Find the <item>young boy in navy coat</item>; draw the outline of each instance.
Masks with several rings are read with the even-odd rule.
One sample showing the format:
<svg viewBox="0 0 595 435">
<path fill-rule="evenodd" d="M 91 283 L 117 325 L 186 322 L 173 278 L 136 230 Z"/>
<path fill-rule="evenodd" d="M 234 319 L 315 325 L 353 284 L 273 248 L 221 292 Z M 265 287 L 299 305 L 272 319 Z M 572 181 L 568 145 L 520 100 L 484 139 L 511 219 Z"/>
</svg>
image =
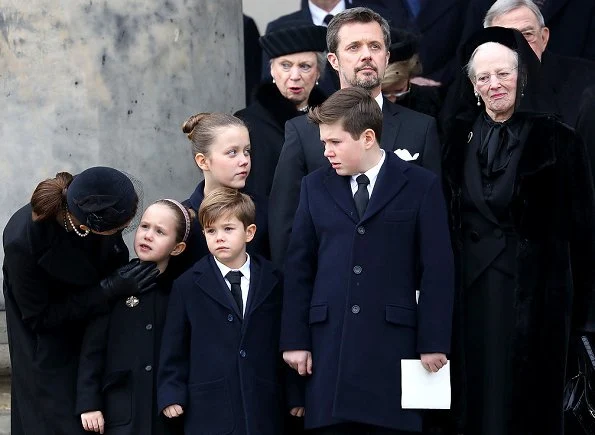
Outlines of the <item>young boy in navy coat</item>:
<svg viewBox="0 0 595 435">
<path fill-rule="evenodd" d="M 302 179 L 299 205 L 295 219 L 286 264 L 280 348 L 287 363 L 306 379 L 305 426 L 315 434 L 336 435 L 351 434 L 401 434 L 421 431 L 421 415 L 415 410 L 401 409 L 401 360 L 420 358 L 425 369 L 436 372 L 446 363 L 450 345 L 454 283 L 454 272 L 446 210 L 439 180 L 431 171 L 408 163 L 379 147 L 382 124 L 382 111 L 367 90 L 354 87 L 339 90 L 307 116 L 319 126 L 325 155 L 332 166 L 318 170 Z M 416 292 L 419 288 L 420 296 L 416 305 Z"/>
<path fill-rule="evenodd" d="M 279 275 L 268 261 L 256 255 L 250 256 L 246 253 L 246 243 L 252 240 L 256 231 L 254 204 L 250 198 L 235 189 L 219 188 L 207 195 L 199 208 L 199 219 L 211 254 L 203 258 L 174 282 L 171 294 L 163 336 L 158 383 L 158 406 L 167 417 L 176 418 L 183 414 L 185 434 L 279 435 L 282 431 L 282 395 L 279 386 L 279 338 L 282 289 Z"/>
</svg>

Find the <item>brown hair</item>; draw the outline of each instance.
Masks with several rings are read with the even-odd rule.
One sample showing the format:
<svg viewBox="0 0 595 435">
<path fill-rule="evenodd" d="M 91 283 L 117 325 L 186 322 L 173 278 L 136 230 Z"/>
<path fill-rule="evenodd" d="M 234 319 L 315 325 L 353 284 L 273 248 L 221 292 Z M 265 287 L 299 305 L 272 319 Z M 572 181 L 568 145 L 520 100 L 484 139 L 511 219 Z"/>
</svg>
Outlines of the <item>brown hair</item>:
<svg viewBox="0 0 595 435">
<path fill-rule="evenodd" d="M 163 205 L 167 207 L 174 212 L 176 219 L 176 225 L 175 229 L 176 233 L 176 243 L 182 242 L 185 234 L 186 228 L 186 219 L 182 211 L 175 203 L 170 200 L 166 199 L 160 199 L 153 204 L 158 204 Z M 187 243 L 189 239 L 192 232 L 192 228 L 193 222 L 197 217 L 196 212 L 192 209 L 181 204 L 187 212 L 190 220 L 189 225 L 189 229 L 188 236 L 185 243 Z"/>
<path fill-rule="evenodd" d="M 255 207 L 254 203 L 250 197 L 236 189 L 225 187 L 220 187 L 207 194 L 201 203 L 198 214 L 199 221 L 202 228 L 206 228 L 222 217 L 230 215 L 241 221 L 245 228 L 255 223 Z"/>
<path fill-rule="evenodd" d="M 192 142 L 192 151 L 193 157 L 200 153 L 208 156 L 209 149 L 217 134 L 217 129 L 231 126 L 242 127 L 246 128 L 245 122 L 232 115 L 224 113 L 199 113 L 190 117 L 182 124 L 182 131 L 187 134 L 188 139 Z"/>
<path fill-rule="evenodd" d="M 32 219 L 35 221 L 40 221 L 55 217 L 61 210 L 66 200 L 66 195 L 67 189 L 74 177 L 68 172 L 60 172 L 52 179 L 46 179 L 38 184 L 33 193 L 30 201 L 32 209 Z"/>
<path fill-rule="evenodd" d="M 387 52 L 391 44 L 390 27 L 387 21 L 380 15 L 369 8 L 361 7 L 346 9 L 346 10 L 334 16 L 327 28 L 327 41 L 328 51 L 332 53 L 336 53 L 339 44 L 338 35 L 341 27 L 346 24 L 355 23 L 364 23 L 377 22 L 381 27 L 384 39 L 385 49 Z"/>
<path fill-rule="evenodd" d="M 341 121 L 343 130 L 349 133 L 353 139 L 358 139 L 366 129 L 372 129 L 376 135 L 376 139 L 379 143 L 381 139 L 382 121 L 382 113 L 378 104 L 367 90 L 357 87 L 350 87 L 339 90 L 333 94 L 321 105 L 312 109 L 307 115 L 309 119 L 317 125 L 324 124 L 334 124 Z"/>
</svg>

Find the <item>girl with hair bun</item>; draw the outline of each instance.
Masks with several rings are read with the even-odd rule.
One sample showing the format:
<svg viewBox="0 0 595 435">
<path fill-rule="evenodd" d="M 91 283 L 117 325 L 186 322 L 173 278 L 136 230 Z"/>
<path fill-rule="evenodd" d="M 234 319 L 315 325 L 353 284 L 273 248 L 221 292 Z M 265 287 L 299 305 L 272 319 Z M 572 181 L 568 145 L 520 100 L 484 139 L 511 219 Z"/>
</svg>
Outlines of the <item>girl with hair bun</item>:
<svg viewBox="0 0 595 435">
<path fill-rule="evenodd" d="M 251 146 L 248 131 L 243 121 L 233 115 L 222 113 L 200 113 L 190 117 L 182 126 L 182 131 L 186 133 L 192 145 L 192 155 L 195 162 L 204 175 L 204 180 L 200 182 L 190 197 L 182 203 L 196 213 L 206 195 L 218 187 L 227 187 L 243 190 L 251 168 Z M 268 207 L 266 198 L 249 192 L 244 192 L 250 196 L 256 205 L 256 225 L 259 230 L 252 241 L 248 246 L 248 253 L 261 255 L 268 259 L 270 255 L 268 236 Z M 192 234 L 186 255 L 174 259 L 171 263 L 171 269 L 175 270 L 174 274 L 177 275 L 186 270 L 194 263 L 209 253 L 205 240 L 201 232 L 200 225 L 196 220 L 192 228 Z"/>
<path fill-rule="evenodd" d="M 170 258 L 180 256 L 186 248 L 195 214 L 177 201 L 170 199 L 160 199 L 145 210 L 134 238 L 134 250 L 140 260 L 155 262 L 160 273 L 153 290 L 139 294 L 123 296 L 113 304 L 109 313 L 98 317 L 90 323 L 85 334 L 80 359 L 78 377 L 76 411 L 81 417 L 82 427 L 88 431 L 111 435 L 168 435 L 181 434 L 183 430 L 180 421 L 167 419 L 156 409 L 156 378 L 164 323 L 173 279 L 168 268 Z"/>
<path fill-rule="evenodd" d="M 126 175 L 112 168 L 94 167 L 73 176 L 63 171 L 53 179 L 42 181 L 34 191 L 30 203 L 20 209 L 10 218 L 3 232 L 4 259 L 3 270 L 8 336 L 12 370 L 11 422 L 13 434 L 26 435 L 84 434 L 74 411 L 77 373 L 83 335 L 88 319 L 108 311 L 110 302 L 120 297 L 149 289 L 158 273 L 153 262 L 128 261 L 128 252 L 120 231 L 127 226 L 136 213 L 138 198 L 133 185 Z"/>
</svg>

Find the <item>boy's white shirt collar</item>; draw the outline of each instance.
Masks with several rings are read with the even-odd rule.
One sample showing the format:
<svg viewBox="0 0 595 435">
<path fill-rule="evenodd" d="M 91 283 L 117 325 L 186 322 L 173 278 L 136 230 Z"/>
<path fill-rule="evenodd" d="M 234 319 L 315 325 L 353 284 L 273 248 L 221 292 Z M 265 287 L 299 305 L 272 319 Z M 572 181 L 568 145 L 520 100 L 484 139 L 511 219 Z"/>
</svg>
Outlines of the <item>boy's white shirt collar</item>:
<svg viewBox="0 0 595 435">
<path fill-rule="evenodd" d="M 346 9 L 346 4 L 344 0 L 341 0 L 330 12 L 326 12 L 326 11 L 313 4 L 312 1 L 308 1 L 309 10 L 312 17 L 313 24 L 320 26 L 327 26 L 324 22 L 324 18 L 329 14 L 333 15 L 333 16 L 338 14 Z"/>
<path fill-rule="evenodd" d="M 378 163 L 373 167 L 364 173 L 370 181 L 369 185 L 367 186 L 369 195 L 371 196 L 381 168 L 385 160 L 386 156 L 384 149 L 380 149 L 381 153 L 381 157 Z M 362 173 L 359 173 L 351 176 L 350 183 L 353 196 L 358 189 L 358 185 L 356 179 Z"/>
<path fill-rule="evenodd" d="M 244 264 L 238 269 L 232 269 L 227 266 L 219 261 L 216 257 L 213 257 L 224 278 L 227 274 L 229 272 L 233 270 L 239 270 L 242 274 L 242 278 L 246 277 L 246 279 L 250 280 L 250 257 L 248 253 L 246 253 L 246 260 Z"/>
</svg>

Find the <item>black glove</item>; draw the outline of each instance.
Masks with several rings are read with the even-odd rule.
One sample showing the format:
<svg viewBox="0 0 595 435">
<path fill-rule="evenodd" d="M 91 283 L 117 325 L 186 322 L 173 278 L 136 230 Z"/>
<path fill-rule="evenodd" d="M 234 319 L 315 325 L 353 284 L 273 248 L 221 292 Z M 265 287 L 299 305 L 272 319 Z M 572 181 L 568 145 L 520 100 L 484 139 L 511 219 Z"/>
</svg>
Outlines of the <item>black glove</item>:
<svg viewBox="0 0 595 435">
<path fill-rule="evenodd" d="M 103 293 L 110 299 L 116 299 L 120 297 L 133 295 L 146 292 L 156 285 L 155 280 L 159 273 L 154 262 L 142 262 L 138 259 L 133 259 L 127 264 L 118 269 L 100 282 Z"/>
</svg>

